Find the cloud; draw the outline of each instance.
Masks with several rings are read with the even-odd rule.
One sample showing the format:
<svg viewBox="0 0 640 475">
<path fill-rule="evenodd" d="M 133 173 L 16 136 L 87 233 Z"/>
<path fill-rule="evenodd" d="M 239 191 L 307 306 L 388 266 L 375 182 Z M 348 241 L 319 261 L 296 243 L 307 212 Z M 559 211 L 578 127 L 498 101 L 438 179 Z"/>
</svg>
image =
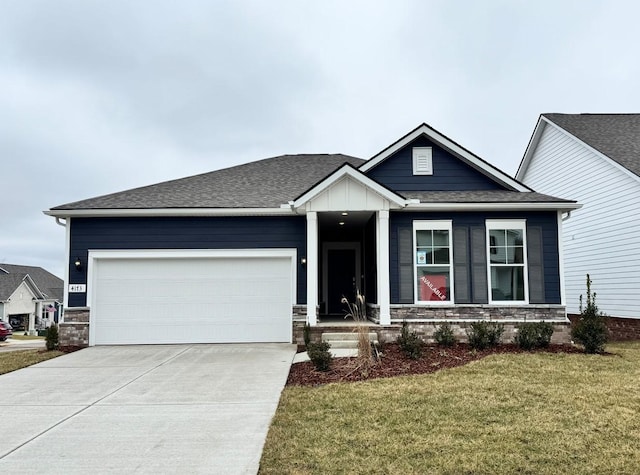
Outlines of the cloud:
<svg viewBox="0 0 640 475">
<path fill-rule="evenodd" d="M 0 3 L 0 124 L 3 199 L 0 203 L 0 217 L 11 232 L 0 235 L 0 254 L 17 263 L 32 263 L 34 259 L 62 260 L 64 231 L 40 211 L 60 204 L 285 153 L 340 152 L 368 158 L 424 121 L 509 173 L 514 174 L 540 112 L 636 112 L 640 107 L 636 81 L 639 73 L 635 36 L 638 8 L 634 2 L 574 1 L 569 2 L 492 0 L 483 2 L 415 1 L 336 1 L 315 2 L 238 0 L 233 2 L 183 1 L 28 0 Z M 60 251 L 53 252 L 52 235 Z M 51 236 L 39 233 L 49 227 Z"/>
</svg>

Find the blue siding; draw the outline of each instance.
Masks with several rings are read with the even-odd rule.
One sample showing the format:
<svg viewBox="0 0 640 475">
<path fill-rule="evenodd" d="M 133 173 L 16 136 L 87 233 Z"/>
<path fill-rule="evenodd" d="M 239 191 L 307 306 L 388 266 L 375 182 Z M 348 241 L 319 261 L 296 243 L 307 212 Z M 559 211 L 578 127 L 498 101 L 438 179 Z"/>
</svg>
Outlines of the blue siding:
<svg viewBox="0 0 640 475">
<path fill-rule="evenodd" d="M 368 176 L 389 188 L 395 191 L 454 191 L 477 190 L 502 190 L 504 187 L 473 168 L 446 150 L 438 146 L 423 136 L 415 140 L 367 172 Z M 433 175 L 413 176 L 412 153 L 412 147 L 433 147 Z"/>
<path fill-rule="evenodd" d="M 451 219 L 454 228 L 459 227 L 485 226 L 485 219 L 526 219 L 527 226 L 537 226 L 542 229 L 543 243 L 543 264 L 544 268 L 545 304 L 561 304 L 558 247 L 557 218 L 556 212 L 498 212 L 476 213 L 428 213 L 392 212 L 390 219 L 390 290 L 392 303 L 399 303 L 400 290 L 399 286 L 398 237 L 398 228 L 412 228 L 414 220 L 446 220 Z M 470 268 L 468 274 L 472 275 Z"/>
<path fill-rule="evenodd" d="M 69 273 L 70 283 L 86 283 L 86 264 L 89 250 L 164 249 L 231 249 L 254 248 L 296 248 L 299 257 L 306 256 L 306 221 L 304 216 L 295 217 L 187 217 L 129 218 L 71 218 L 71 235 Z M 298 263 L 297 276 L 297 303 L 306 304 L 306 269 Z M 86 306 L 86 294 L 69 294 L 69 307 Z M 82 271 L 77 271 L 73 263 L 78 256 L 84 264 Z"/>
</svg>

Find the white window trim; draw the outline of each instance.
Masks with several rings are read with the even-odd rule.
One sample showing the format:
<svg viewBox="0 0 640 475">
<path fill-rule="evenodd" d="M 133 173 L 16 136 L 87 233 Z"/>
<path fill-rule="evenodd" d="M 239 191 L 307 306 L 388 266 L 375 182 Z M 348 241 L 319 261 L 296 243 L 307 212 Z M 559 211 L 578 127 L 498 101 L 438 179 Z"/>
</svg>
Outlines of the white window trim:
<svg viewBox="0 0 640 475">
<path fill-rule="evenodd" d="M 432 147 L 414 147 L 412 151 L 413 175 L 433 175 L 433 154 Z M 421 170 L 418 165 L 418 156 L 422 153 L 426 153 L 424 152 L 428 152 L 428 163 L 426 169 Z"/>
<path fill-rule="evenodd" d="M 502 219 L 498 220 L 486 220 L 485 224 L 486 232 L 486 243 L 485 248 L 486 252 L 487 274 L 487 280 L 489 304 L 507 305 L 512 305 L 516 306 L 530 303 L 529 302 L 528 281 L 527 236 L 526 219 Z M 521 229 L 523 232 L 523 262 L 524 300 L 494 300 L 492 297 L 491 265 L 490 258 L 490 231 L 500 229 Z"/>
<path fill-rule="evenodd" d="M 454 285 L 453 252 L 453 245 L 452 220 L 425 220 L 423 221 L 413 221 L 413 228 L 412 242 L 413 282 L 414 302 L 416 305 L 435 306 L 448 306 L 454 304 Z M 449 299 L 445 301 L 423 301 L 419 300 L 419 294 L 417 285 L 418 273 L 416 253 L 417 246 L 416 231 L 423 230 L 447 230 L 449 233 L 449 276 L 450 280 Z M 447 266 L 443 264 L 442 267 Z"/>
</svg>

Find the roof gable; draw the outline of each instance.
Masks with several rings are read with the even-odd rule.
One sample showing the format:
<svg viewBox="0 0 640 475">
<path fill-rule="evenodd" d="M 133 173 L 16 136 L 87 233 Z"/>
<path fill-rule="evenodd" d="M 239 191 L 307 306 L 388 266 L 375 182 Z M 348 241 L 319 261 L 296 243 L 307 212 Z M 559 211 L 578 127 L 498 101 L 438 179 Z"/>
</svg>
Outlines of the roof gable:
<svg viewBox="0 0 640 475">
<path fill-rule="evenodd" d="M 637 178 L 640 177 L 640 114 L 573 114 L 545 113 L 540 116 L 517 172 L 516 177 L 524 176 L 545 127 L 550 126 L 558 128 L 578 141 L 584 146 L 603 158 L 620 167 Z"/>
<path fill-rule="evenodd" d="M 457 159 L 469 169 L 473 170 L 476 177 L 482 176 L 486 178 L 475 180 L 473 184 L 465 186 L 460 184 L 454 185 L 458 187 L 445 188 L 444 191 L 467 189 L 475 189 L 468 186 L 478 186 L 478 183 L 482 183 L 483 189 L 504 189 L 516 191 L 532 191 L 527 186 L 519 182 L 500 170 L 472 153 L 426 124 L 422 124 L 412 131 L 377 154 L 361 166 L 360 170 L 368 174 L 379 175 L 373 170 L 388 161 L 401 157 L 406 160 L 407 153 L 411 154 L 411 148 L 419 143 L 429 144 L 436 147 L 440 151 L 439 158 L 443 160 L 448 160 L 450 164 Z M 422 188 L 412 191 L 434 191 L 438 185 L 437 177 L 421 176 Z M 405 186 L 418 186 L 409 182 L 402 187 L 406 190 Z M 407 173 L 412 173 L 412 168 L 408 167 Z M 496 183 L 495 187 L 491 187 L 490 183 Z M 434 175 L 437 173 L 434 164 Z"/>
<path fill-rule="evenodd" d="M 64 284 L 63 280 L 40 267 L 34 266 L 28 266 L 0 263 L 0 288 L 5 284 L 2 284 L 3 279 L 8 279 L 4 282 L 10 282 L 9 276 L 13 276 L 14 281 L 18 275 L 23 277 L 18 277 L 21 281 L 25 275 L 28 275 L 29 279 L 43 297 L 62 301 Z"/>
<path fill-rule="evenodd" d="M 29 275 L 30 274 L 18 273 L 12 274 L 4 274 L 0 275 L 0 301 L 6 301 L 13 296 L 18 289 L 23 286 L 29 291 L 33 298 L 42 299 L 43 297 L 42 293 Z"/>
<path fill-rule="evenodd" d="M 346 164 L 328 176 L 290 203 L 291 207 L 296 209 L 304 207 L 310 211 L 343 211 L 347 210 L 358 211 L 369 211 L 392 208 L 399 208 L 405 206 L 406 202 L 404 198 L 381 185 L 350 165 Z"/>
<path fill-rule="evenodd" d="M 408 191 L 456 191 L 479 190 L 512 190 L 497 182 L 440 146 L 427 138 L 425 135 L 421 135 L 367 172 L 367 175 L 388 187 L 400 193 Z M 431 152 L 431 174 L 414 174 L 414 159 L 413 154 L 414 148 L 427 149 Z"/>
</svg>

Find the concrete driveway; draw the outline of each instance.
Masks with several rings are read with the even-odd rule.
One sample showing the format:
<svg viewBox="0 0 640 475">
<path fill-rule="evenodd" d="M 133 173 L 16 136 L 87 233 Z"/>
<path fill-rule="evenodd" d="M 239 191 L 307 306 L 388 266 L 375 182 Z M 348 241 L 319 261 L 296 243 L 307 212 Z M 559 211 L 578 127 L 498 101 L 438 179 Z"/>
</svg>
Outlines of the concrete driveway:
<svg viewBox="0 0 640 475">
<path fill-rule="evenodd" d="M 106 346 L 89 348 L 0 376 L 0 473 L 205 473 L 209 474 L 256 473 L 268 428 L 276 409 L 295 351 L 295 346 L 287 344 L 230 344 L 226 345 Z"/>
</svg>

